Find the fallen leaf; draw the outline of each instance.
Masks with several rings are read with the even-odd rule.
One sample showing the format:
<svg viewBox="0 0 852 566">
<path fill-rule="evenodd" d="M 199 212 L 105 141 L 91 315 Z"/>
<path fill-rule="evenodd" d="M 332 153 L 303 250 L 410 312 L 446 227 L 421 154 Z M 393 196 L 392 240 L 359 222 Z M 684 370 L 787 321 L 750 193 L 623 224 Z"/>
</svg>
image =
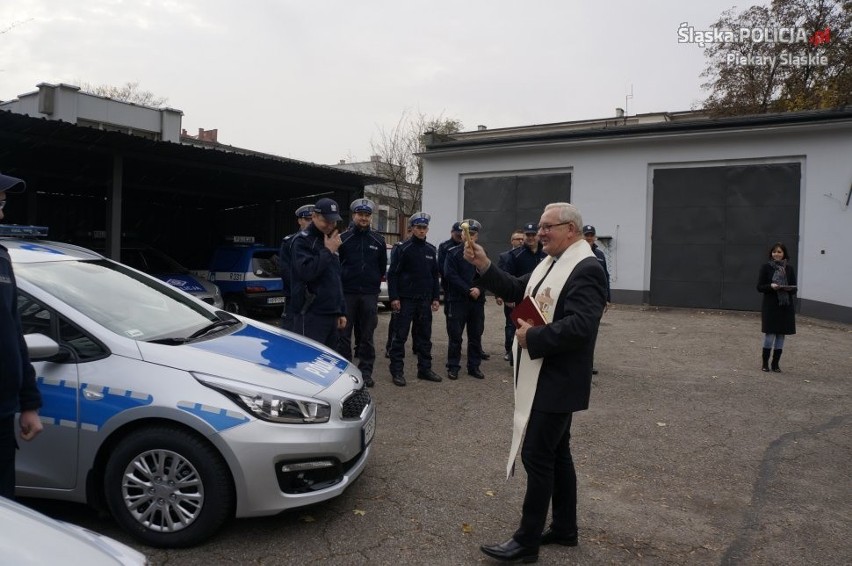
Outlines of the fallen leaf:
<svg viewBox="0 0 852 566">
<path fill-rule="evenodd" d="M 304 515 L 300 517 L 300 520 L 305 523 L 310 523 L 315 522 L 315 518 L 312 516 L 308 515 Z"/>
<path fill-rule="evenodd" d="M 466 523 L 462 523 L 462 532 L 466 534 L 472 533 L 474 531 L 473 530 L 472 526 Z"/>
<path fill-rule="evenodd" d="M 662 427 L 664 427 L 668 425 L 664 422 L 656 422 L 657 426 Z"/>
<path fill-rule="evenodd" d="M 495 495 L 493 491 L 491 490 L 487 490 L 486 492 L 485 490 L 485 495 L 492 497 Z"/>
<path fill-rule="evenodd" d="M 356 509 L 352 512 L 356 515 L 363 516 L 366 514 L 366 511 L 358 509 Z"/>
<path fill-rule="evenodd" d="M 809 383 L 812 381 L 808 380 L 804 380 L 805 383 Z"/>
</svg>

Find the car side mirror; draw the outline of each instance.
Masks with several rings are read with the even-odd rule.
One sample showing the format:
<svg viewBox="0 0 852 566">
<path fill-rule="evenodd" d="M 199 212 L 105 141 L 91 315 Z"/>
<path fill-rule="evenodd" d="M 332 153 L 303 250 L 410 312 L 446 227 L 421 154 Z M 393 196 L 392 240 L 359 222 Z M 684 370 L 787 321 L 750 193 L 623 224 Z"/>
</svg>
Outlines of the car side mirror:
<svg viewBox="0 0 852 566">
<path fill-rule="evenodd" d="M 30 359 L 33 361 L 44 361 L 57 355 L 60 351 L 60 347 L 58 343 L 46 335 L 39 333 L 33 333 L 24 335 Z"/>
</svg>

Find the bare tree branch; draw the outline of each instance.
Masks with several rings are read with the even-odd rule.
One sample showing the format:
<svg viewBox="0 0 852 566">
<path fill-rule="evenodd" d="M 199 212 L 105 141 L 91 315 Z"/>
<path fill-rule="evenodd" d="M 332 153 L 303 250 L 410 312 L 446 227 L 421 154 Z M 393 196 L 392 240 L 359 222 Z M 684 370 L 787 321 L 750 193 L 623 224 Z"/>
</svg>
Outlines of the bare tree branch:
<svg viewBox="0 0 852 566">
<path fill-rule="evenodd" d="M 378 136 L 371 141 L 372 153 L 379 158 L 376 164 L 376 174 L 386 179 L 392 195 L 389 195 L 399 216 L 406 218 L 419 210 L 422 204 L 422 160 L 418 154 L 423 150 L 422 138 L 425 133 L 430 132 L 449 134 L 460 131 L 463 126 L 459 120 L 446 118 L 441 115 L 429 118 L 424 114 L 404 111 L 395 126 L 389 129 L 380 128 Z"/>
<path fill-rule="evenodd" d="M 160 97 L 149 91 L 140 90 L 138 81 L 128 82 L 121 86 L 117 86 L 104 84 L 95 86 L 87 82 L 81 84 L 81 91 L 91 94 L 108 98 L 119 101 L 157 108 L 164 106 L 168 100 L 166 97 Z"/>
</svg>

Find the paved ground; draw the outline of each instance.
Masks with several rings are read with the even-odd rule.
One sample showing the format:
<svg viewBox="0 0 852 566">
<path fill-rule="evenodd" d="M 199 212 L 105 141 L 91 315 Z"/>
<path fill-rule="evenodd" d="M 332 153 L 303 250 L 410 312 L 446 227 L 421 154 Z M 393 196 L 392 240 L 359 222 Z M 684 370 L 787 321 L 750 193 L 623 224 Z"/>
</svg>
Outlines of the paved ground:
<svg viewBox="0 0 852 566">
<path fill-rule="evenodd" d="M 580 482 L 580 547 L 541 549 L 541 564 L 852 564 L 850 487 L 852 327 L 799 317 L 798 334 L 789 338 L 781 362 L 782 374 L 759 371 L 761 341 L 759 316 L 753 313 L 644 308 L 617 306 L 605 314 L 599 338 L 591 409 L 575 416 L 573 448 Z M 504 470 L 510 435 L 512 397 L 508 365 L 502 361 L 502 309 L 490 302 L 487 310 L 486 349 L 494 356 L 482 366 L 488 378 L 429 383 L 416 380 L 413 357 L 407 358 L 408 387 L 392 386 L 384 358 L 379 360 L 374 396 L 380 415 L 372 460 L 363 476 L 344 496 L 321 505 L 268 518 L 233 521 L 212 541 L 194 549 L 165 551 L 138 546 L 155 565 L 266 564 L 442 565 L 491 564 L 478 550 L 479 544 L 503 541 L 517 528 L 526 475 L 505 481 Z M 85 507 L 60 503 L 39 504 L 39 509 L 134 544 L 107 518 L 99 517 Z M 443 375 L 447 339 L 442 314 L 435 318 L 435 369 Z M 382 312 L 377 343 L 383 344 L 388 313 Z"/>
</svg>

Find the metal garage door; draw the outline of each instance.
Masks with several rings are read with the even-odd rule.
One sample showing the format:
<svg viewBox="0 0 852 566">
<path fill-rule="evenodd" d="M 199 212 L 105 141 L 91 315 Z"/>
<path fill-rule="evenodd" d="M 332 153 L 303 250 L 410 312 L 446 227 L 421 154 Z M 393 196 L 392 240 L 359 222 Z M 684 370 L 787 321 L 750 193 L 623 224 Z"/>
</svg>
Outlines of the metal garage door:
<svg viewBox="0 0 852 566">
<path fill-rule="evenodd" d="M 571 173 L 566 173 L 477 178 L 466 179 L 464 185 L 464 217 L 476 219 L 482 223 L 483 229 L 479 240 L 488 252 L 490 258 L 496 261 L 498 255 L 510 247 L 509 240 L 511 232 L 529 222 L 537 223 L 545 205 L 551 202 L 570 202 L 571 190 Z"/>
<path fill-rule="evenodd" d="M 799 163 L 666 169 L 655 169 L 653 184 L 653 213 L 650 300 L 652 305 L 743 310 L 760 310 L 760 297 L 755 288 L 759 266 L 768 259 L 768 246 L 779 240 L 786 244 L 794 262 L 798 244 L 801 168 Z"/>
</svg>

